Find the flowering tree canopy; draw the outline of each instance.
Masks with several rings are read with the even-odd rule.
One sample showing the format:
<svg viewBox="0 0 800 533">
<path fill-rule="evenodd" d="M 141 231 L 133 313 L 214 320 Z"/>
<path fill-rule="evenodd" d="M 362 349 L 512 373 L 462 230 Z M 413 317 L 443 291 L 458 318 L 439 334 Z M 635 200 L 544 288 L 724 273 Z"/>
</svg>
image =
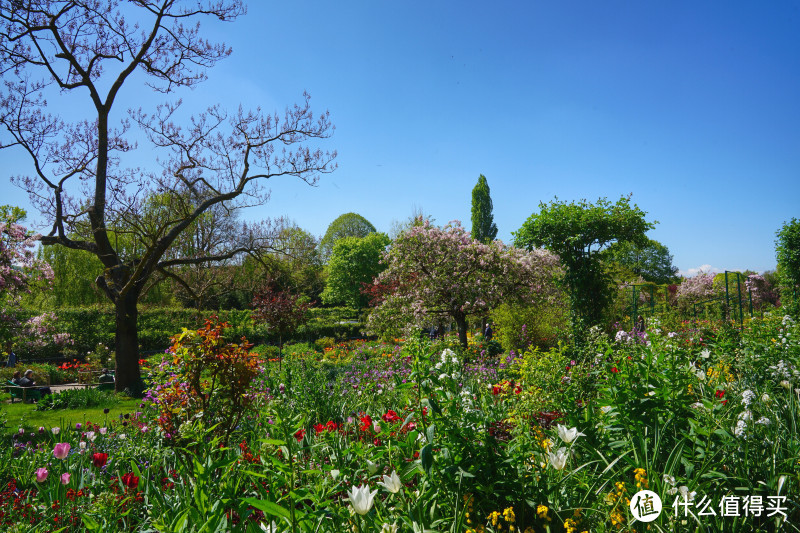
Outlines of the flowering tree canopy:
<svg viewBox="0 0 800 533">
<path fill-rule="evenodd" d="M 138 301 L 155 278 L 189 265 L 202 265 L 223 261 L 263 246 L 274 237 L 273 228 L 241 224 L 221 246 L 185 257 L 176 248 L 180 236 L 217 205 L 226 211 L 267 201 L 268 192 L 259 185 L 272 177 L 293 176 L 310 183 L 334 169 L 335 152 L 324 152 L 315 146 L 316 140 L 329 137 L 334 129 L 328 114 L 314 115 L 307 96 L 280 115 L 244 110 L 228 113 L 216 106 L 187 119 L 178 101 L 170 101 L 151 109 L 130 109 L 127 114 L 115 111 L 127 85 L 138 83 L 165 95 L 204 81 L 207 70 L 232 52 L 228 46 L 205 39 L 197 19 L 232 21 L 246 11 L 241 0 L 200 0 L 193 2 L 122 0 L 89 1 L 39 0 L 0 3 L 0 70 L 4 75 L 0 93 L 0 123 L 6 131 L 0 138 L 0 148 L 17 149 L 31 158 L 30 174 L 14 178 L 49 222 L 50 230 L 40 241 L 45 245 L 59 245 L 96 255 L 103 267 L 95 282 L 116 308 L 116 389 L 136 391 L 141 387 L 138 351 Z M 131 137 L 131 128 L 140 129 L 139 142 L 149 144 L 140 154 L 157 155 L 149 168 L 124 168 L 137 146 Z M 67 124 L 59 114 L 49 114 L 46 107 L 55 100 L 69 106 L 85 105 L 85 118 Z M 114 235 L 128 234 L 137 245 L 132 253 L 123 253 Z M 158 196 L 157 210 L 145 201 Z"/>
<path fill-rule="evenodd" d="M 14 342 L 23 337 L 28 343 L 37 345 L 52 341 L 62 344 L 69 341 L 68 335 L 58 334 L 54 335 L 52 324 L 55 320 L 55 316 L 49 313 L 23 321 L 19 318 L 20 301 L 23 294 L 29 292 L 32 284 L 39 282 L 50 283 L 54 274 L 48 263 L 36 258 L 33 249 L 40 236 L 32 233 L 18 223 L 24 219 L 25 213 L 22 209 L 6 206 L 0 206 L 0 341 L 5 351 L 10 351 Z"/>
<path fill-rule="evenodd" d="M 557 269 L 558 258 L 545 250 L 525 251 L 504 246 L 500 241 L 484 244 L 477 242 L 457 221 L 440 229 L 425 222 L 399 235 L 383 258 L 388 267 L 374 281 L 372 291 L 377 306 L 369 316 L 368 327 L 374 331 L 379 331 L 384 323 L 395 320 L 407 326 L 421 326 L 445 319 L 453 319 L 458 326 L 459 339 L 463 346 L 467 345 L 467 320 L 469 316 L 482 315 L 508 299 L 530 299 L 549 296 L 553 290 L 552 280 Z"/>
</svg>

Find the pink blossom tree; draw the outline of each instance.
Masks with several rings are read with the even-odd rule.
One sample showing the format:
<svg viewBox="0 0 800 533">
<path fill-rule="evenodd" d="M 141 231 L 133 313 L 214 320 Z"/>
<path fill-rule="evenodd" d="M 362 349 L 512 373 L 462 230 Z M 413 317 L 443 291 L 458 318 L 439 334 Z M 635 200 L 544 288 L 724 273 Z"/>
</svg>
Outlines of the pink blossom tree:
<svg viewBox="0 0 800 533">
<path fill-rule="evenodd" d="M 678 287 L 676 296 L 680 306 L 687 306 L 700 301 L 711 298 L 715 295 L 713 283 L 714 278 L 713 274 L 702 271 L 695 276 L 683 279 Z"/>
<path fill-rule="evenodd" d="M 141 387 L 138 351 L 138 300 L 156 279 L 173 277 L 182 266 L 211 264 L 267 247 L 274 236 L 273 226 L 239 225 L 221 245 L 186 257 L 175 248 L 181 234 L 217 205 L 228 213 L 244 206 L 264 204 L 269 194 L 259 185 L 268 179 L 288 176 L 314 183 L 321 173 L 333 171 L 336 154 L 316 148 L 316 140 L 329 137 L 334 131 L 327 112 L 315 117 L 308 98 L 279 115 L 242 109 L 229 114 L 216 105 L 191 118 L 184 114 L 179 101 L 168 101 L 152 109 L 130 109 L 127 114 L 118 112 L 123 87 L 142 82 L 142 90 L 168 94 L 179 89 L 194 86 L 206 78 L 206 70 L 230 54 L 232 49 L 204 38 L 198 19 L 230 21 L 246 12 L 241 0 L 199 0 L 191 2 L 140 0 L 33 0 L 0 3 L 0 72 L 4 72 L 0 93 L 0 124 L 7 130 L 0 137 L 0 147 L 19 150 L 31 159 L 31 174 L 15 178 L 51 226 L 41 241 L 44 246 L 59 245 L 96 255 L 104 267 L 95 282 L 116 308 L 116 389 L 136 391 Z M 54 101 L 74 108 L 80 101 L 87 105 L 86 118 L 69 124 L 46 109 Z M 125 168 L 123 162 L 136 159 L 145 168 Z M 159 197 L 158 210 L 148 210 L 148 198 Z M 119 246 L 119 240 L 136 244 L 127 251 Z"/>
<path fill-rule="evenodd" d="M 406 326 L 421 326 L 447 318 L 455 321 L 462 346 L 467 347 L 467 319 L 472 316 L 483 316 L 504 301 L 551 297 L 556 293 L 553 279 L 558 270 L 558 258 L 552 253 L 539 249 L 528 252 L 520 249 L 507 247 L 500 241 L 483 244 L 473 239 L 457 220 L 441 229 L 426 221 L 399 235 L 384 256 L 387 267 L 373 282 L 373 303 L 378 303 L 368 319 L 368 328 L 377 332 L 383 325 L 395 321 Z"/>
<path fill-rule="evenodd" d="M 5 352 L 10 352 L 14 343 L 24 337 L 28 343 L 40 344 L 50 341 L 65 343 L 70 339 L 62 334 L 55 334 L 52 324 L 56 317 L 47 314 L 32 318 L 26 321 L 22 320 L 19 315 L 22 294 L 29 293 L 32 285 L 38 283 L 49 283 L 53 276 L 52 270 L 46 262 L 36 259 L 33 248 L 40 235 L 31 233 L 23 226 L 18 223 L 24 219 L 25 213 L 22 209 L 6 206 L 0 206 L 0 341 Z"/>
</svg>

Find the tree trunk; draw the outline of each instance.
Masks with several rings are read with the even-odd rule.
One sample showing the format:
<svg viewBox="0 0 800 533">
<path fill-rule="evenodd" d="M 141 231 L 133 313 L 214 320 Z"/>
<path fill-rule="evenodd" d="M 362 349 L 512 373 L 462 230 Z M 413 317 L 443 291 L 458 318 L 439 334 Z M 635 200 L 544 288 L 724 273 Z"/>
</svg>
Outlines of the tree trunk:
<svg viewBox="0 0 800 533">
<path fill-rule="evenodd" d="M 454 317 L 456 323 L 458 331 L 459 341 L 464 349 L 468 347 L 467 334 L 467 323 L 465 315 L 458 315 Z"/>
<path fill-rule="evenodd" d="M 139 395 L 143 388 L 140 374 L 138 342 L 138 326 L 137 321 L 138 315 L 137 298 L 128 294 L 126 297 L 116 302 L 116 332 L 115 345 L 116 357 L 115 390 L 120 392 L 126 389 L 133 395 Z"/>
</svg>

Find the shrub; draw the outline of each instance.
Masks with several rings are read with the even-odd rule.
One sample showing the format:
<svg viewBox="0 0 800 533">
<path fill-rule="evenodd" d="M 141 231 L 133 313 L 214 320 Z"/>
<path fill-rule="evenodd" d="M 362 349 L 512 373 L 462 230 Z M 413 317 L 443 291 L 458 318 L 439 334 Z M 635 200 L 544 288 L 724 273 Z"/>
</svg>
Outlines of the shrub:
<svg viewBox="0 0 800 533">
<path fill-rule="evenodd" d="M 113 392 L 101 391 L 94 388 L 86 388 L 82 389 L 77 389 L 65 390 L 57 394 L 52 394 L 44 396 L 38 403 L 36 409 L 37 411 L 68 409 L 80 409 L 98 407 L 110 408 L 117 404 L 118 400 Z"/>
</svg>

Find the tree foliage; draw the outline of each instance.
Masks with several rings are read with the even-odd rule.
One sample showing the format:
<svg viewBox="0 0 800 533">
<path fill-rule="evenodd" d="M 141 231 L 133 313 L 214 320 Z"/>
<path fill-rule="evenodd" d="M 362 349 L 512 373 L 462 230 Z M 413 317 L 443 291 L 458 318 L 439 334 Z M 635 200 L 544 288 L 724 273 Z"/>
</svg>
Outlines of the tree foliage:
<svg viewBox="0 0 800 533">
<path fill-rule="evenodd" d="M 362 216 L 356 213 L 350 212 L 339 216 L 329 225 L 319 245 L 320 253 L 324 261 L 328 261 L 330 257 L 336 242 L 340 239 L 347 237 L 364 237 L 377 231 L 375 227 L 366 219 Z"/>
<path fill-rule="evenodd" d="M 484 244 L 477 242 L 457 222 L 440 229 L 426 222 L 399 235 L 385 255 L 386 268 L 373 283 L 373 294 L 377 308 L 370 314 L 368 325 L 375 333 L 387 325 L 400 324 L 410 327 L 419 327 L 452 320 L 456 322 L 460 341 L 466 348 L 467 338 L 467 319 L 471 316 L 484 316 L 503 301 L 528 300 L 552 296 L 554 287 L 551 282 L 557 268 L 557 257 L 543 250 L 524 251 L 516 248 L 507 248 L 500 241 Z"/>
<path fill-rule="evenodd" d="M 781 285 L 781 293 L 783 302 L 795 316 L 800 315 L 800 220 L 794 218 L 785 223 L 777 233 L 776 248 L 776 253 L 778 265 L 778 272 Z"/>
<path fill-rule="evenodd" d="M 268 330 L 278 335 L 280 349 L 282 349 L 283 340 L 297 329 L 306 319 L 310 306 L 310 302 L 303 302 L 300 296 L 289 291 L 278 289 L 272 280 L 267 280 L 262 287 L 256 294 L 253 301 L 253 320 L 264 324 Z"/>
<path fill-rule="evenodd" d="M 532 214 L 515 234 L 515 245 L 531 250 L 537 247 L 543 247 L 557 254 L 564 268 L 563 282 L 569 292 L 573 330 L 577 335 L 588 325 L 600 324 L 602 315 L 611 298 L 612 294 L 598 254 L 615 242 L 629 241 L 639 246 L 647 244 L 646 232 L 654 227 L 654 223 L 645 221 L 645 213 L 635 205 L 631 205 L 629 197 L 623 197 L 613 204 L 603 197 L 593 204 L 583 200 L 576 202 L 562 202 L 556 199 L 548 204 L 540 203 L 540 212 Z"/>
<path fill-rule="evenodd" d="M 627 268 L 634 274 L 641 277 L 646 281 L 658 284 L 665 284 L 673 282 L 677 279 L 678 269 L 673 263 L 673 257 L 666 246 L 655 240 L 647 239 L 646 243 L 641 245 L 628 241 L 616 242 L 610 245 L 602 254 L 604 260 L 616 262 Z"/>
<path fill-rule="evenodd" d="M 313 184 L 321 173 L 333 171 L 336 152 L 324 152 L 315 146 L 317 140 L 329 137 L 333 130 L 328 113 L 313 114 L 307 93 L 302 103 L 288 108 L 283 115 L 241 110 L 229 114 L 216 105 L 179 125 L 180 102 L 167 102 L 151 110 L 133 109 L 126 116 L 114 112 L 123 87 L 140 81 L 156 92 L 167 93 L 194 86 L 206 78 L 206 70 L 231 53 L 230 48 L 203 38 L 198 19 L 230 21 L 245 13 L 241 0 L 209 0 L 193 2 L 114 0 L 81 2 L 45 0 L 7 3 L 0 9 L 0 68 L 5 83 L 0 91 L 0 123 L 6 130 L 0 146 L 17 148 L 31 158 L 31 174 L 15 178 L 50 224 L 50 232 L 41 239 L 43 245 L 58 245 L 95 255 L 104 267 L 95 282 L 116 308 L 116 389 L 140 387 L 137 320 L 139 299 L 158 276 L 168 276 L 180 267 L 224 261 L 270 242 L 274 235 L 267 226 L 241 224 L 224 245 L 205 255 L 182 255 L 175 250 L 180 236 L 215 205 L 229 209 L 265 202 L 269 194 L 259 184 L 273 177 L 293 176 Z M 69 124 L 47 110 L 48 104 L 66 97 L 73 106 L 75 97 L 85 96 L 90 110 L 86 119 Z M 160 168 L 123 168 L 122 162 L 138 146 L 129 140 L 129 131 L 136 126 Z M 130 235 L 136 244 L 130 254 L 116 244 L 114 236 Z M 158 195 L 158 209 L 151 211 L 145 201 Z"/>
<path fill-rule="evenodd" d="M 369 286 L 385 267 L 381 262 L 385 248 L 392 242 L 385 233 L 372 233 L 364 237 L 348 237 L 338 240 L 334 246 L 332 254 L 327 267 L 327 276 L 326 287 L 322 295 L 323 303 L 328 304 L 343 304 L 358 309 L 366 307 L 369 302 L 369 298 L 362 290 L 365 286 Z"/>
<path fill-rule="evenodd" d="M 493 206 L 490 194 L 490 190 L 486 178 L 481 174 L 476 185 L 473 189 L 472 194 L 471 219 L 472 223 L 472 237 L 479 242 L 487 244 L 495 239 L 498 231 L 493 219 Z"/>
</svg>

